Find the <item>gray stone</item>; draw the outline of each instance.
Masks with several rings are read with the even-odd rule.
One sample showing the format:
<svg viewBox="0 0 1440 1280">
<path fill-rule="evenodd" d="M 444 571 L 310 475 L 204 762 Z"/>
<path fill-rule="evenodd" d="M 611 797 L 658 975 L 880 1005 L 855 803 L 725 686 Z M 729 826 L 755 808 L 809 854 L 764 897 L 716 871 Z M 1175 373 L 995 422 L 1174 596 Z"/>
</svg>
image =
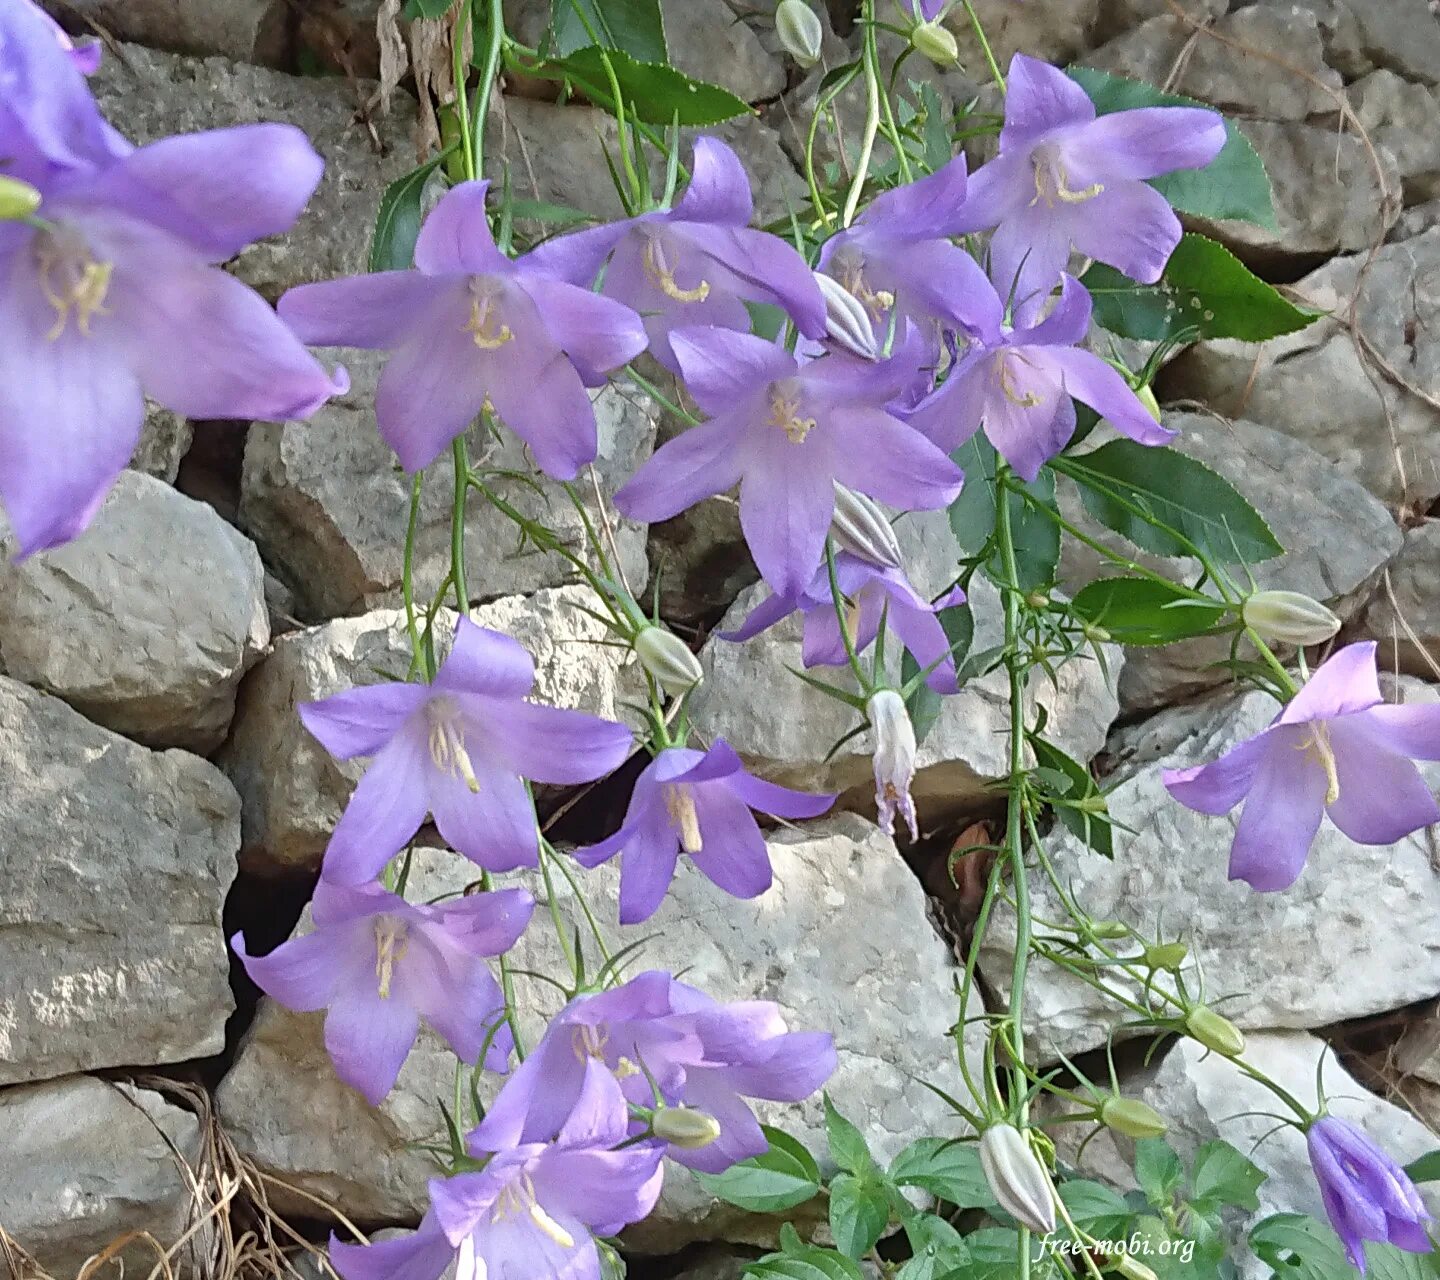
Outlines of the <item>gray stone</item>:
<svg viewBox="0 0 1440 1280">
<path fill-rule="evenodd" d="M 1404 210 L 1387 235 L 1387 243 L 1397 243 L 1414 238 L 1440 225 L 1440 199 L 1433 199 L 1422 204 L 1414 205 Z"/>
<path fill-rule="evenodd" d="M 1385 148 L 1394 160 L 1402 184 L 1406 205 L 1412 205 L 1440 197 L 1440 147 L 1436 140 L 1440 133 L 1440 96 L 1434 88 L 1409 82 L 1394 72 L 1382 69 L 1374 72 L 1348 88 L 1348 96 L 1357 121 L 1377 146 Z"/>
<path fill-rule="evenodd" d="M 377 33 L 377 19 L 382 0 L 311 0 L 299 10 L 295 41 L 302 55 L 312 56 L 325 66 L 347 75 L 374 80 L 380 75 L 380 51 Z"/>
<path fill-rule="evenodd" d="M 5 1151 L 7 1175 L 0 1183 L 0 1224 L 51 1276 L 78 1276 L 88 1259 L 130 1232 L 145 1232 L 164 1250 L 176 1244 L 192 1224 L 193 1200 L 182 1161 L 194 1165 L 202 1154 L 198 1118 L 152 1090 L 80 1076 L 17 1088 L 0 1092 L 0 1148 Z M 146 1276 L 159 1260 L 153 1246 L 137 1238 L 114 1255 L 128 1275 Z M 182 1248 L 171 1262 L 177 1274 L 199 1274 L 190 1248 Z M 113 1260 L 95 1274 L 117 1270 Z"/>
<path fill-rule="evenodd" d="M 777 97 L 785 86 L 786 72 L 779 58 L 766 50 L 757 34 L 723 3 L 697 3 L 693 0 L 662 0 L 668 56 L 675 68 L 694 78 L 722 86 L 749 103 Z"/>
<path fill-rule="evenodd" d="M 219 1052 L 232 1003 L 220 907 L 235 873 L 240 807 L 233 789 L 214 766 L 180 751 L 155 753 L 89 723 L 60 701 L 0 678 L 0 755 L 6 784 L 0 800 L 0 881 L 6 888 L 0 907 L 0 1084 L 42 1079 L 74 1071 L 123 1065 L 178 1062 Z"/>
<path fill-rule="evenodd" d="M 975 0 L 974 9 L 1000 67 L 1005 69 L 1014 53 L 1020 52 L 1039 59 L 1064 64 L 1091 46 L 1102 0 L 1036 0 L 1017 5 L 1009 0 Z M 944 21 L 957 37 L 961 64 L 977 80 L 987 78 L 985 57 L 963 6 L 958 4 L 951 7 Z"/>
<path fill-rule="evenodd" d="M 1266 694 L 1254 693 L 1164 711 L 1111 742 L 1119 762 L 1105 781 L 1116 829 L 1117 856 L 1112 862 L 1089 852 L 1067 834 L 1054 835 L 1048 849 L 1059 876 L 1094 919 L 1121 920 L 1153 938 L 1158 927 L 1182 934 L 1192 956 L 1185 974 L 1192 992 L 1200 974 L 1210 1002 L 1224 997 L 1223 1013 L 1244 1028 L 1316 1028 L 1440 995 L 1440 942 L 1433 924 L 1440 907 L 1440 873 L 1431 857 L 1431 833 L 1423 830 L 1391 846 L 1358 846 L 1325 821 L 1297 885 L 1281 893 L 1261 893 L 1225 877 L 1238 809 L 1229 817 L 1203 816 L 1177 803 L 1162 786 L 1162 770 L 1209 762 L 1267 725 L 1278 708 Z M 1027 1014 L 1039 1052 L 1072 1054 L 1102 1045 L 1130 1014 L 1063 970 L 1037 961 L 1027 986 Z M 980 970 L 1001 992 L 1008 991 L 1014 916 L 1002 909 L 985 940 Z M 1035 914 L 1046 919 L 1066 918 L 1051 886 L 1032 876 Z M 1434 700 L 1431 687 L 1406 683 L 1407 701 Z"/>
<path fill-rule="evenodd" d="M 1135 28 L 1149 19 L 1162 16 L 1174 17 L 1177 9 L 1197 25 L 1226 13 L 1230 0 L 1102 0 L 1094 33 L 1096 39 L 1100 41 L 1113 39 Z"/>
<path fill-rule="evenodd" d="M 255 425 L 247 435 L 239 520 L 293 591 L 303 616 L 316 620 L 400 602 L 411 482 L 378 432 L 374 414 L 374 387 L 384 357 L 344 352 L 353 380 L 350 392 L 327 403 L 309 421 Z M 648 577 L 645 528 L 621 519 L 607 500 L 651 452 L 655 429 L 654 409 L 635 390 L 613 384 L 594 395 L 600 452 L 595 470 L 605 502 L 597 502 L 593 482 L 584 474 L 575 482 L 594 527 L 613 531 L 605 552 L 637 592 Z M 539 551 L 500 510 L 472 490 L 466 509 L 466 576 L 472 601 L 526 593 L 576 580 L 576 571 L 560 556 Z M 593 564 L 583 522 L 559 484 L 535 473 L 524 444 L 506 428 L 494 433 L 477 425 L 467 437 L 473 469 L 535 475 L 541 487 L 498 473 L 491 482 L 496 495 L 528 519 L 541 521 Z M 453 465 L 447 450 L 426 472 L 415 545 L 414 576 L 416 599 L 427 602 L 450 571 Z"/>
<path fill-rule="evenodd" d="M 316 868 L 334 826 L 366 762 L 337 762 L 305 730 L 294 709 L 299 702 L 321 699 L 345 688 L 406 677 L 410 654 L 404 611 L 383 610 L 284 635 L 241 686 L 234 733 L 218 759 L 243 796 L 243 861 L 248 868 L 264 872 L 301 872 Z M 624 720 L 623 701 L 637 697 L 638 680 L 621 670 L 621 650 L 600 646 L 607 635 L 599 623 L 575 606 L 594 604 L 588 589 L 569 587 L 498 600 L 473 611 L 475 623 L 512 635 L 533 655 L 537 667 L 536 700 Z M 443 655 L 453 628 L 453 614 L 442 614 L 437 647 Z"/>
<path fill-rule="evenodd" d="M 193 437 L 193 429 L 189 420 L 153 403 L 148 404 L 141 438 L 129 465 L 133 469 L 153 476 L 167 483 L 175 482 L 181 461 L 189 448 Z"/>
<path fill-rule="evenodd" d="M 923 891 L 888 839 L 854 815 L 843 815 L 769 840 L 776 885 L 752 902 L 732 900 L 684 864 L 659 914 L 634 930 L 613 930 L 616 878 L 613 865 L 581 875 L 606 935 L 622 944 L 648 937 L 638 965 L 672 969 L 719 1000 L 764 999 L 778 1002 L 791 1029 L 829 1029 L 835 1036 L 840 1066 L 827 1087 L 836 1106 L 859 1125 L 882 1161 L 918 1136 L 958 1132 L 955 1115 L 921 1081 L 952 1091 L 963 1088 L 948 1030 L 957 1017 L 954 955 L 930 925 Z M 406 1145 L 435 1139 L 440 1123 L 434 1099 L 453 1093 L 454 1059 L 434 1036 L 424 1031 L 394 1090 L 377 1111 L 336 1080 L 322 1046 L 319 1015 L 295 1015 L 266 1000 L 219 1092 L 218 1103 L 227 1132 L 244 1154 L 265 1169 L 362 1221 L 417 1220 L 424 1208 L 428 1158 Z M 682 1168 L 671 1168 L 660 1206 L 641 1228 L 626 1234 L 632 1248 L 669 1253 L 702 1239 L 772 1245 L 776 1223 L 715 1203 Z M 452 853 L 422 849 L 411 872 L 414 898 L 455 891 L 474 880 L 475 868 Z M 512 956 L 515 969 L 569 975 L 543 905 Z M 784 1126 L 817 1152 L 825 1149 L 819 1096 L 799 1105 L 759 1103 L 762 1120 Z M 546 984 L 517 975 L 518 1003 L 530 1044 L 563 998 Z M 576 910 L 563 876 L 555 874 L 559 903 L 568 921 Z"/>
<path fill-rule="evenodd" d="M 272 299 L 295 284 L 365 272 L 375 214 L 385 186 L 411 169 L 415 158 L 403 110 L 363 119 L 363 109 L 376 95 L 375 83 L 335 77 L 298 77 L 217 58 L 195 59 L 125 44 L 90 81 L 102 109 L 132 141 L 143 143 L 176 133 L 264 121 L 287 122 L 302 128 L 326 162 L 324 178 L 293 231 L 242 250 L 232 265 L 237 276 Z"/>
<path fill-rule="evenodd" d="M 230 723 L 238 681 L 270 642 L 261 563 L 254 546 L 210 508 L 139 472 L 124 471 L 91 527 L 77 540 L 20 562 L 0 560 L 0 664 L 8 675 L 61 697 L 92 720 L 153 747 L 181 746 L 204 754 L 221 744 Z"/>
<path fill-rule="evenodd" d="M 1220 339 L 1199 343 L 1170 365 L 1160 380 L 1164 399 L 1195 399 L 1228 416 L 1250 418 L 1305 442 L 1359 480 L 1382 501 L 1411 513 L 1423 512 L 1440 492 L 1440 412 L 1423 398 L 1440 399 L 1440 395 L 1440 230 L 1432 230 L 1412 239 L 1384 247 L 1370 260 L 1364 254 L 1333 260 L 1292 287 L 1297 299 L 1327 314 L 1306 329 L 1259 346 Z M 1358 339 L 1346 323 L 1358 288 L 1354 316 Z"/>
<path fill-rule="evenodd" d="M 1406 532 L 1403 551 L 1389 566 L 1384 581 L 1363 618 L 1363 634 L 1378 641 L 1380 666 L 1428 679 L 1440 679 L 1440 520 L 1429 520 Z"/>
<path fill-rule="evenodd" d="M 1352 80 L 1378 68 L 1393 70 L 1411 80 L 1429 84 L 1440 84 L 1440 23 L 1425 0 L 1281 0 L 1259 0 L 1263 3 L 1289 8 L 1298 4 L 1316 13 L 1325 37 L 1327 61 Z"/>
<path fill-rule="evenodd" d="M 97 34 L 191 55 L 219 55 L 239 61 L 280 65 L 287 53 L 287 6 L 284 0 L 44 0 L 41 5 L 73 32 L 83 35 Z"/>
</svg>

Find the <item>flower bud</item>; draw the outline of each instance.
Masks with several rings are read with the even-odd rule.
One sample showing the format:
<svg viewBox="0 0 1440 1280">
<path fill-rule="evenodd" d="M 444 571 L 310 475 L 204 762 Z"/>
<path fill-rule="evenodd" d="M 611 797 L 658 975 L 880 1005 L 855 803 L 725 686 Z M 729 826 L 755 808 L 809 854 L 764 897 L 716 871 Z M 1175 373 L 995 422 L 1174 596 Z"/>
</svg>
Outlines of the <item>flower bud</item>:
<svg viewBox="0 0 1440 1280">
<path fill-rule="evenodd" d="M 703 672 L 700 662 L 679 637 L 664 628 L 651 625 L 643 628 L 632 642 L 635 652 L 642 666 L 668 694 L 678 696 L 688 691 L 702 680 Z"/>
<path fill-rule="evenodd" d="M 41 203 L 41 192 L 29 183 L 10 177 L 0 176 L 0 220 L 19 220 L 31 216 Z"/>
<path fill-rule="evenodd" d="M 1153 1108 L 1139 1100 L 1112 1095 L 1103 1102 L 1100 1109 L 1100 1120 L 1109 1128 L 1127 1137 L 1137 1139 L 1162 1136 L 1168 1129 L 1168 1121 Z"/>
<path fill-rule="evenodd" d="M 1188 957 L 1188 946 L 1182 942 L 1177 941 L 1146 946 L 1142 956 L 1142 961 L 1147 967 L 1156 970 L 1178 971 Z"/>
<path fill-rule="evenodd" d="M 656 1136 L 673 1145 L 688 1150 L 700 1149 L 710 1145 L 718 1139 L 721 1133 L 721 1127 L 717 1120 L 706 1112 L 685 1107 L 662 1107 L 652 1115 L 651 1127 Z"/>
<path fill-rule="evenodd" d="M 1051 602 L 1049 594 L 1038 590 L 1030 593 L 1025 597 L 1026 602 L 1032 609 L 1041 610 L 1048 608 Z"/>
<path fill-rule="evenodd" d="M 893 835 L 896 813 L 903 815 L 913 840 L 918 838 L 918 825 L 910 789 L 914 777 L 917 746 L 913 725 L 903 699 L 895 690 L 881 689 L 872 696 L 867 705 L 867 715 L 874 734 L 875 744 L 873 763 L 879 826 L 889 835 Z"/>
<path fill-rule="evenodd" d="M 853 354 L 867 360 L 876 360 L 880 353 L 870 316 L 861 302 L 835 279 L 822 272 L 815 272 L 815 279 L 825 300 L 827 335 L 833 342 Z"/>
<path fill-rule="evenodd" d="M 1149 413 L 1157 422 L 1161 421 L 1161 411 L 1159 403 L 1152 386 L 1147 383 L 1135 389 L 1136 396 Z"/>
<path fill-rule="evenodd" d="M 1156 1273 L 1146 1265 L 1135 1260 L 1130 1254 L 1126 1253 L 1109 1260 L 1109 1266 L 1120 1276 L 1128 1280 L 1158 1280 Z"/>
<path fill-rule="evenodd" d="M 938 66 L 947 67 L 956 65 L 959 60 L 958 44 L 954 35 L 937 21 L 918 23 L 911 32 L 910 40 L 913 47 Z"/>
<path fill-rule="evenodd" d="M 1104 940 L 1115 940 L 1127 938 L 1131 933 L 1130 927 L 1119 921 L 1093 921 L 1088 928 L 1088 933 L 1092 938 Z"/>
<path fill-rule="evenodd" d="M 1197 1005 L 1188 1012 L 1185 1021 L 1185 1027 L 1190 1036 L 1207 1048 L 1226 1056 L 1234 1057 L 1244 1052 L 1246 1042 L 1242 1033 L 1231 1021 L 1204 1005 Z"/>
<path fill-rule="evenodd" d="M 1109 643 L 1112 639 L 1112 633 L 1107 629 L 1096 624 L 1087 622 L 1082 626 L 1082 633 L 1085 639 L 1093 643 Z"/>
<path fill-rule="evenodd" d="M 983 1172 L 997 1203 L 1021 1224 L 1037 1234 L 1048 1235 L 1055 1230 L 1054 1190 L 1047 1171 L 1032 1150 L 1026 1137 L 1011 1124 L 1001 1123 L 987 1128 L 981 1136 L 979 1153 Z"/>
<path fill-rule="evenodd" d="M 900 568 L 902 564 L 901 552 L 893 527 L 880 508 L 870 499 L 836 483 L 834 512 L 830 532 L 837 548 L 881 567 Z"/>
<path fill-rule="evenodd" d="M 808 69 L 820 61 L 823 39 L 823 29 L 820 19 L 804 0 L 780 0 L 775 12 L 775 30 L 780 43 L 799 66 Z"/>
<path fill-rule="evenodd" d="M 1321 644 L 1332 638 L 1340 630 L 1341 620 L 1324 605 L 1302 593 L 1284 590 L 1264 590 L 1251 595 L 1242 605 L 1242 620 L 1267 640 L 1298 646 Z"/>
</svg>

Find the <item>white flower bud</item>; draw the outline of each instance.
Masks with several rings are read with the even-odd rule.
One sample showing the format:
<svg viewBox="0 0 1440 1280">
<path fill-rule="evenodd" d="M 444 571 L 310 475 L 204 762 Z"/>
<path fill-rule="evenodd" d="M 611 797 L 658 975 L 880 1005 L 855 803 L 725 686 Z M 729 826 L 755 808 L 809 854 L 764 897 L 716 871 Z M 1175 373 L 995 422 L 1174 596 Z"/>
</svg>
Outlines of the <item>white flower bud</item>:
<svg viewBox="0 0 1440 1280">
<path fill-rule="evenodd" d="M 814 274 L 826 304 L 826 327 L 828 337 L 839 346 L 863 359 L 876 360 L 880 352 L 870 317 L 863 304 L 837 281 L 822 271 Z"/>
<path fill-rule="evenodd" d="M 1244 623 L 1269 641 L 1299 646 L 1321 644 L 1332 638 L 1340 630 L 1341 620 L 1323 604 L 1302 593 L 1284 590 L 1264 590 L 1251 595 L 1242 605 L 1242 616 Z"/>
<path fill-rule="evenodd" d="M 668 694 L 678 696 L 690 690 L 703 679 L 703 670 L 698 659 L 678 636 L 662 627 L 650 625 L 643 628 L 633 642 L 635 652 L 642 666 Z"/>
<path fill-rule="evenodd" d="M 820 19 L 804 0 L 780 0 L 775 12 L 775 29 L 781 44 L 799 66 L 808 69 L 820 60 L 824 34 Z"/>
<path fill-rule="evenodd" d="M 1038 1235 L 1048 1235 L 1055 1230 L 1055 1193 L 1049 1175 L 1023 1134 L 1010 1124 L 996 1124 L 985 1130 L 980 1141 L 980 1156 L 983 1172 L 997 1203 L 1021 1224 Z"/>
<path fill-rule="evenodd" d="M 918 23 L 911 32 L 910 41 L 915 49 L 938 66 L 947 67 L 956 65 L 959 60 L 958 44 L 955 35 L 937 21 Z"/>
<path fill-rule="evenodd" d="M 700 1149 L 710 1145 L 718 1139 L 721 1133 L 721 1127 L 716 1119 L 706 1112 L 685 1107 L 662 1107 L 653 1114 L 651 1126 L 656 1136 L 678 1147 L 688 1150 Z"/>
<path fill-rule="evenodd" d="M 1128 1254 L 1122 1254 L 1116 1259 L 1110 1260 L 1110 1266 L 1125 1280 L 1158 1280 L 1156 1273 L 1146 1265 L 1137 1261 Z"/>
<path fill-rule="evenodd" d="M 830 532 L 837 548 L 881 567 L 902 568 L 901 552 L 893 527 L 880 508 L 871 499 L 835 483 L 835 505 Z"/>
<path fill-rule="evenodd" d="M 0 176 L 0 220 L 17 220 L 29 217 L 41 204 L 41 192 L 29 183 L 6 176 Z"/>
<path fill-rule="evenodd" d="M 881 689 L 868 700 L 867 714 L 875 739 L 873 763 L 879 826 L 889 835 L 893 835 L 896 813 L 904 817 L 912 840 L 918 839 L 918 826 L 910 788 L 914 776 L 917 744 L 913 725 L 903 699 L 895 690 Z"/>
</svg>

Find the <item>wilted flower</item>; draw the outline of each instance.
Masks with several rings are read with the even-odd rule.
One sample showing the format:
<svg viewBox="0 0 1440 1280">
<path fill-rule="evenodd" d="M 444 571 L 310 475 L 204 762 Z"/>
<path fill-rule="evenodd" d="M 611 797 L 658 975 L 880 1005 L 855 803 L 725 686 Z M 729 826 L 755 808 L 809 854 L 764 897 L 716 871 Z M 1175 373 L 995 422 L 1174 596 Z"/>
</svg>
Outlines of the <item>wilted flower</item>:
<svg viewBox="0 0 1440 1280">
<path fill-rule="evenodd" d="M 872 360 L 879 358 L 880 349 L 869 314 L 863 304 L 836 279 L 823 273 L 816 273 L 815 279 L 824 297 L 826 306 L 826 335 L 829 341 L 861 359 Z"/>
<path fill-rule="evenodd" d="M 878 566 L 898 569 L 902 567 L 902 553 L 891 522 L 873 501 L 837 483 L 835 490 L 835 507 L 830 533 L 838 550 Z"/>
<path fill-rule="evenodd" d="M 1265 639 L 1279 643 L 1301 646 L 1323 644 L 1337 634 L 1342 621 L 1323 604 L 1302 593 L 1284 590 L 1257 591 L 1246 599 L 1241 610 L 1244 623 Z"/>
<path fill-rule="evenodd" d="M 1023 1133 L 1007 1122 L 990 1125 L 981 1135 L 979 1150 L 982 1169 L 996 1202 L 1020 1224 L 1039 1235 L 1048 1235 L 1055 1230 L 1055 1193 L 1051 1179 Z"/>
<path fill-rule="evenodd" d="M 241 933 L 232 938 L 233 947 L 255 983 L 281 1004 L 300 1013 L 326 1009 L 325 1044 L 340 1077 L 377 1106 L 391 1089 L 424 1019 L 463 1061 L 505 1071 L 513 1043 L 504 1022 L 505 1001 L 483 958 L 506 952 L 524 932 L 535 905 L 530 893 L 517 889 L 473 895 L 440 905 L 412 904 L 374 884 L 357 887 L 335 885 L 321 879 L 312 900 L 313 931 L 286 942 L 265 956 L 250 956 Z"/>
<path fill-rule="evenodd" d="M 808 69 L 820 60 L 823 43 L 823 28 L 819 17 L 804 0 L 780 0 L 775 12 L 775 32 L 782 46 L 801 67 Z"/>
<path fill-rule="evenodd" d="M 1425 1225 L 1432 1220 L 1411 1178 L 1357 1126 L 1335 1115 L 1322 1115 L 1309 1126 L 1306 1136 L 1309 1156 L 1327 1214 L 1353 1265 L 1365 1273 L 1364 1242 L 1386 1243 L 1411 1253 L 1428 1253 L 1433 1249 Z"/>
<path fill-rule="evenodd" d="M 659 906 L 674 875 L 680 852 L 684 851 L 696 868 L 720 888 L 738 898 L 753 898 L 769 889 L 773 877 L 767 848 L 751 809 L 791 819 L 814 818 L 829 809 L 835 796 L 804 794 L 751 776 L 726 742 L 717 739 L 706 753 L 683 747 L 669 747 L 659 753 L 637 780 L 623 824 L 613 836 L 574 853 L 583 866 L 593 867 L 621 853 L 620 923 L 628 925 L 647 920 Z"/>
<path fill-rule="evenodd" d="M 527 702 L 536 674 L 530 655 L 512 638 L 460 619 L 453 648 L 431 684 L 385 683 L 351 689 L 298 708 L 306 727 L 336 759 L 374 756 L 337 825 L 325 857 L 324 876 L 347 884 L 371 880 L 431 814 L 447 844 L 494 872 L 538 865 L 538 839 L 534 810 L 523 779 L 554 784 L 575 784 L 597 779 L 622 764 L 634 745 L 627 727 L 576 711 Z"/>
<path fill-rule="evenodd" d="M 1378 687 L 1375 641 L 1343 647 L 1321 666 L 1266 730 L 1206 765 L 1166 771 L 1163 782 L 1174 798 L 1198 812 L 1220 816 L 1244 801 L 1231 852 L 1229 875 L 1265 892 L 1287 888 L 1299 877 L 1321 820 L 1327 814 L 1339 830 L 1359 844 L 1387 845 L 1440 819 L 1440 807 L 1412 760 L 1440 760 L 1440 705 L 1385 705 Z"/>
<path fill-rule="evenodd" d="M 703 679 L 703 670 L 697 657 L 679 637 L 662 626 L 646 625 L 635 637 L 633 648 L 644 670 L 670 695 L 678 696 L 690 690 Z"/>
<path fill-rule="evenodd" d="M 900 814 L 905 820 L 913 840 L 919 837 L 916 813 L 910 789 L 914 777 L 917 743 L 913 725 L 903 699 L 893 689 L 881 689 L 871 696 L 867 705 L 867 716 L 874 735 L 873 769 L 876 785 L 877 823 L 887 835 L 893 835 L 896 814 Z"/>
</svg>

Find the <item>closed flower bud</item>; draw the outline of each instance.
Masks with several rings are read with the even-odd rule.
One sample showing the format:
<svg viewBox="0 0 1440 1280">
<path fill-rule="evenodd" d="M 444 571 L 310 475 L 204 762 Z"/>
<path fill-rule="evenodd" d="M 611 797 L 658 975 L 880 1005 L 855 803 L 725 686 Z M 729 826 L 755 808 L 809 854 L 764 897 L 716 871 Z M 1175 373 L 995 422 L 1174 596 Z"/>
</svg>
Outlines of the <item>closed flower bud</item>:
<svg viewBox="0 0 1440 1280">
<path fill-rule="evenodd" d="M 1300 646 L 1320 644 L 1332 638 L 1340 630 L 1341 620 L 1324 605 L 1305 594 L 1286 590 L 1264 590 L 1251 595 L 1242 606 L 1242 620 L 1265 639 L 1280 643 Z"/>
<path fill-rule="evenodd" d="M 1147 383 L 1135 389 L 1136 396 L 1142 404 L 1157 422 L 1161 422 L 1161 412 L 1158 400 L 1152 386 Z"/>
<path fill-rule="evenodd" d="M 1107 643 L 1113 638 L 1108 629 L 1093 623 L 1086 623 L 1081 630 L 1085 639 L 1093 643 Z"/>
<path fill-rule="evenodd" d="M 1190 1036 L 1205 1047 L 1229 1057 L 1235 1057 L 1244 1052 L 1246 1042 L 1242 1033 L 1231 1021 L 1204 1005 L 1196 1005 L 1186 1016 L 1185 1027 Z"/>
<path fill-rule="evenodd" d="M 981 1137 L 979 1153 L 984 1174 L 997 1203 L 1021 1224 L 1039 1235 L 1048 1235 L 1055 1230 L 1054 1190 L 1049 1176 L 1024 1135 L 1012 1125 L 1001 1123 L 987 1128 Z"/>
<path fill-rule="evenodd" d="M 892 689 L 882 689 L 872 696 L 867 705 L 867 714 L 875 740 L 873 763 L 879 827 L 888 835 L 893 835 L 897 812 L 905 819 L 912 839 L 918 839 L 918 824 L 910 789 L 914 777 L 917 742 L 908 710 L 899 694 Z"/>
<path fill-rule="evenodd" d="M 677 696 L 688 691 L 703 679 L 703 671 L 698 659 L 677 635 L 661 627 L 645 626 L 633 641 L 633 647 L 642 666 L 668 694 Z"/>
<path fill-rule="evenodd" d="M 14 178 L 0 176 L 0 220 L 18 220 L 31 216 L 40 205 L 41 197 L 39 190 L 30 184 Z"/>
<path fill-rule="evenodd" d="M 775 18 L 775 29 L 781 45 L 800 66 L 809 69 L 821 59 L 823 30 L 819 16 L 802 0 L 781 0 L 776 9 Z"/>
<path fill-rule="evenodd" d="M 1177 971 L 1188 957 L 1188 947 L 1184 942 L 1175 941 L 1146 947 L 1142 957 L 1143 961 L 1147 967 L 1157 970 Z"/>
<path fill-rule="evenodd" d="M 1048 608 L 1051 602 L 1048 593 L 1038 590 L 1028 594 L 1025 598 L 1026 602 L 1032 609 L 1041 610 Z"/>
<path fill-rule="evenodd" d="M 1158 1280 L 1156 1273 L 1146 1265 L 1137 1261 L 1130 1254 L 1122 1254 L 1116 1259 L 1110 1260 L 1110 1267 L 1120 1276 L 1128 1280 Z"/>
<path fill-rule="evenodd" d="M 959 60 L 958 44 L 954 35 L 937 21 L 918 23 L 911 33 L 911 44 L 919 52 L 938 66 L 947 67 L 956 65 Z"/>
<path fill-rule="evenodd" d="M 830 532 L 838 549 L 881 567 L 898 568 L 902 566 L 901 552 L 893 527 L 880 508 L 872 500 L 837 483 L 835 487 L 835 505 Z"/>
<path fill-rule="evenodd" d="M 1127 938 L 1131 933 L 1130 927 L 1119 921 L 1093 921 L 1089 926 L 1088 932 L 1092 938 L 1106 940 L 1115 940 Z"/>
<path fill-rule="evenodd" d="M 652 1118 L 651 1127 L 656 1136 L 673 1145 L 688 1150 L 696 1150 L 709 1146 L 718 1139 L 721 1133 L 721 1128 L 717 1120 L 706 1112 L 685 1107 L 665 1107 L 656 1111 Z"/>
<path fill-rule="evenodd" d="M 827 336 L 835 343 L 851 353 L 867 360 L 876 360 L 880 353 L 870 316 L 861 302 L 835 279 L 822 272 L 816 272 L 815 278 L 825 302 Z"/>
<path fill-rule="evenodd" d="M 1153 1108 L 1139 1100 L 1113 1095 L 1104 1101 L 1100 1109 L 1100 1120 L 1109 1128 L 1127 1137 L 1138 1139 L 1162 1136 L 1168 1129 L 1168 1121 Z"/>
</svg>

